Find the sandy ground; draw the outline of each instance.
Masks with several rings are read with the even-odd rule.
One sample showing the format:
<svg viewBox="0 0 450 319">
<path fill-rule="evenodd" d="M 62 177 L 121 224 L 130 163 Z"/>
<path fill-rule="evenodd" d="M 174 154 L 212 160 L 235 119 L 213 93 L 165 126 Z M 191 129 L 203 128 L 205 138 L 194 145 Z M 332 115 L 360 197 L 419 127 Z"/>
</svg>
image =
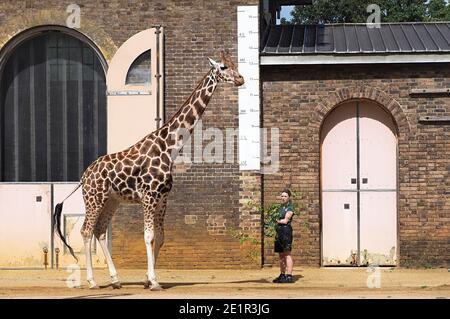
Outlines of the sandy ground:
<svg viewBox="0 0 450 319">
<path fill-rule="evenodd" d="M 85 278 L 85 270 L 81 270 L 81 288 L 68 288 L 67 283 L 69 277 L 77 277 L 77 272 L 70 272 L 65 269 L 55 270 L 0 270 L 0 298 L 123 298 L 206 299 L 232 299 L 247 298 L 251 299 L 312 298 L 431 298 L 450 299 L 450 272 L 446 269 L 423 269 L 379 268 L 378 272 L 371 272 L 371 268 L 300 268 L 295 271 L 295 284 L 274 284 L 270 281 L 279 274 L 277 268 L 264 268 L 259 270 L 176 270 L 157 269 L 158 280 L 163 287 L 164 291 L 151 291 L 143 287 L 142 281 L 146 270 L 120 269 L 118 273 L 123 285 L 122 289 L 113 289 L 108 282 L 109 277 L 106 269 L 98 269 L 94 271 L 96 281 L 102 288 L 95 290 L 88 289 Z"/>
</svg>

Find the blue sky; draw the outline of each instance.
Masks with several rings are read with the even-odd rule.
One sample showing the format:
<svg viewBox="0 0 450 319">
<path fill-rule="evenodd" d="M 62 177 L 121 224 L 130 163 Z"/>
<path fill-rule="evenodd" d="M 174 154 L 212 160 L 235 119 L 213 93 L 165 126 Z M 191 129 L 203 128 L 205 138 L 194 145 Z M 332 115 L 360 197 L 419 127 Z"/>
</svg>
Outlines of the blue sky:
<svg viewBox="0 0 450 319">
<path fill-rule="evenodd" d="M 294 6 L 282 6 L 281 15 L 282 19 L 283 17 L 287 18 L 290 18 L 290 12 L 293 10 Z"/>
<path fill-rule="evenodd" d="M 293 10 L 294 6 L 282 6 L 281 13 L 281 18 L 286 18 L 288 20 L 291 18 L 290 13 Z"/>
</svg>

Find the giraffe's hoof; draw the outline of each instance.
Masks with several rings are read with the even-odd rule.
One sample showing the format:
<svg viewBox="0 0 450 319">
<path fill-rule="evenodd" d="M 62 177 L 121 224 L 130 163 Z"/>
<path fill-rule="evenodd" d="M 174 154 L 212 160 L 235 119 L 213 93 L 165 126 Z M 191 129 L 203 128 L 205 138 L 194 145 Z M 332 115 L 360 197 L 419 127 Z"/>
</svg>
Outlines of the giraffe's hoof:
<svg viewBox="0 0 450 319">
<path fill-rule="evenodd" d="M 122 287 L 121 283 L 119 282 L 116 282 L 112 283 L 113 290 L 114 289 L 121 289 Z"/>
<path fill-rule="evenodd" d="M 99 289 L 99 287 L 95 281 L 96 280 L 90 279 L 87 280 L 89 289 Z"/>
<path fill-rule="evenodd" d="M 153 284 L 150 288 L 151 291 L 161 291 L 163 290 L 162 286 L 161 286 L 158 284 L 154 285 Z"/>
<path fill-rule="evenodd" d="M 150 281 L 145 281 L 143 282 L 144 286 L 144 289 L 149 289 L 150 287 L 150 283 L 151 285 Z"/>
</svg>

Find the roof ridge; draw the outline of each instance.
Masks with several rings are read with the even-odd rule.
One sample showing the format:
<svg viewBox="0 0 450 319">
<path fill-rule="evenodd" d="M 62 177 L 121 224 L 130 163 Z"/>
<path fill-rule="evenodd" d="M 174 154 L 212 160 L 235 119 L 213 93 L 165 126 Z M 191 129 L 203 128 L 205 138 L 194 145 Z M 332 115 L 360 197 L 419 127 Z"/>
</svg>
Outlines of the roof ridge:
<svg viewBox="0 0 450 319">
<path fill-rule="evenodd" d="M 435 52 L 449 52 L 450 38 L 450 22 L 441 22 L 439 23 L 389 23 L 385 24 L 378 30 L 372 30 L 368 25 L 362 24 L 328 24 L 324 25 L 312 24 L 304 24 L 290 25 L 285 27 L 281 26 L 272 29 L 269 36 L 272 42 L 267 42 L 261 51 L 267 53 L 281 54 L 286 54 L 287 50 L 290 54 L 319 54 L 328 53 L 343 54 L 355 51 L 362 53 L 371 53 L 386 54 L 424 52 L 432 53 Z M 302 50 L 291 51 L 293 39 L 292 34 L 291 39 L 287 39 L 282 43 L 279 42 L 283 36 L 283 32 L 289 29 L 304 29 Z M 356 37 L 352 36 L 354 32 Z"/>
<path fill-rule="evenodd" d="M 367 23 L 301 23 L 297 24 L 283 24 L 273 25 L 276 26 L 294 26 L 298 25 L 311 26 L 348 26 L 353 25 L 366 26 L 369 24 Z M 378 24 L 383 25 L 417 25 L 423 24 L 421 25 L 438 24 L 450 24 L 450 21 L 425 21 L 421 22 L 381 22 Z M 370 24 L 373 25 L 373 23 Z"/>
</svg>

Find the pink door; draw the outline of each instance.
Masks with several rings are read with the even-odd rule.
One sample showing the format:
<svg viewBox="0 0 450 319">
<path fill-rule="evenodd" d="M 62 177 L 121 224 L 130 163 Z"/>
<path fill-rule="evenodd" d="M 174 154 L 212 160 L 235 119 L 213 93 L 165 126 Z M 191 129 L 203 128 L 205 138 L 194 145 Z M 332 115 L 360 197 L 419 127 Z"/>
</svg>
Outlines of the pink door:
<svg viewBox="0 0 450 319">
<path fill-rule="evenodd" d="M 322 189 L 327 191 L 346 190 L 356 190 L 356 179 L 357 163 L 355 159 L 357 155 L 356 122 L 356 104 L 346 104 L 332 111 L 325 121 L 322 128 Z"/>
<path fill-rule="evenodd" d="M 395 191 L 379 191 L 374 190 L 370 191 L 361 191 L 360 207 L 360 265 L 396 265 L 397 229 L 396 204 L 397 199 Z"/>
<path fill-rule="evenodd" d="M 322 155 L 321 159 L 322 217 L 322 262 L 323 266 L 338 265 L 396 265 L 397 217 L 396 192 L 396 164 L 397 144 L 394 124 L 390 116 L 378 105 L 364 101 L 355 101 L 339 106 L 328 115 L 324 122 L 321 137 Z"/>
<path fill-rule="evenodd" d="M 386 265 L 396 265 L 397 229 L 397 180 L 396 176 L 397 172 L 397 142 L 395 125 L 390 115 L 380 107 L 374 104 L 365 101 L 359 103 L 359 142 L 360 154 L 359 158 L 360 164 L 360 263 L 365 265 L 369 264 Z"/>
<path fill-rule="evenodd" d="M 0 184 L 0 268 L 44 268 L 45 258 L 44 250 L 48 252 L 47 259 L 47 266 L 51 268 L 51 185 L 47 184 L 6 184 Z"/>
<path fill-rule="evenodd" d="M 357 251 L 357 199 L 356 192 L 342 192 L 324 191 L 322 195 L 323 225 L 322 226 L 323 238 L 322 243 L 323 265 L 351 265 L 356 263 Z"/>
<path fill-rule="evenodd" d="M 322 179 L 322 257 L 324 265 L 350 265 L 357 253 L 357 204 L 356 181 L 357 162 L 353 159 L 357 157 L 356 123 L 356 106 L 352 104 L 346 104 L 332 111 L 323 124 L 322 133 L 322 169 L 321 173 Z"/>
</svg>

